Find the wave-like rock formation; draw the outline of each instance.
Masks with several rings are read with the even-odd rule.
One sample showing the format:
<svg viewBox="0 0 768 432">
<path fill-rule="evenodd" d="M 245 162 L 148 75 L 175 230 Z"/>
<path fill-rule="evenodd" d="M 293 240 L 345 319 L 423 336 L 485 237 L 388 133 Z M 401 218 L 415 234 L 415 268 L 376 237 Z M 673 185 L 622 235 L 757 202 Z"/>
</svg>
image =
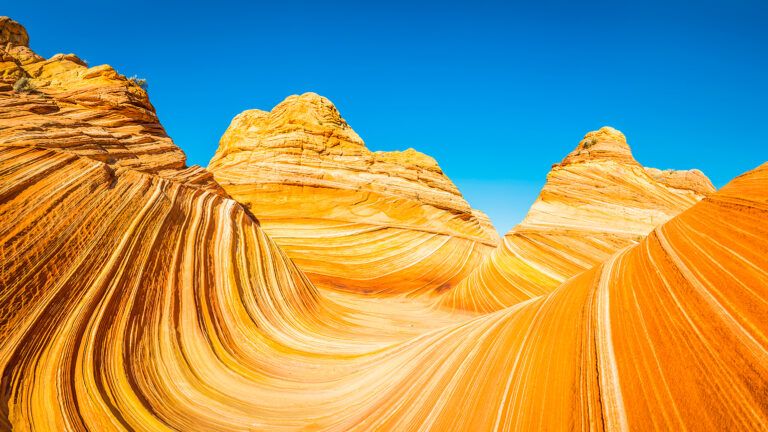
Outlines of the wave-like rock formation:
<svg viewBox="0 0 768 432">
<path fill-rule="evenodd" d="M 55 150 L 2 147 L 1 154 L 0 221 L 2 307 L 0 311 L 0 370 L 2 374 L 0 424 L 18 430 L 245 430 L 250 429 L 369 430 L 650 429 L 742 430 L 768 428 L 768 414 L 764 390 L 768 384 L 768 248 L 768 166 L 749 173 L 653 232 L 649 238 L 547 294 L 491 314 L 465 319 L 399 341 L 374 343 L 375 316 L 350 312 L 324 298 L 235 202 L 211 193 L 131 170 L 112 178 L 101 163 Z M 372 330 L 359 323 L 370 318 Z"/>
<path fill-rule="evenodd" d="M 447 289 L 468 274 L 498 243 L 498 236 L 486 216 L 472 210 L 452 182 L 445 176 L 434 159 L 412 149 L 399 152 L 370 152 L 330 101 L 313 93 L 289 97 L 270 112 L 251 110 L 239 114 L 222 137 L 219 148 L 209 166 L 216 179 L 229 194 L 247 206 L 259 219 L 264 229 L 307 274 L 313 282 L 322 287 L 369 293 L 411 293 Z"/>
<path fill-rule="evenodd" d="M 602 262 L 614 252 L 641 239 L 655 227 L 688 208 L 714 190 L 708 178 L 699 170 L 681 171 L 644 168 L 634 158 L 623 134 L 609 126 L 587 134 L 574 150 L 561 163 L 554 165 L 538 198 L 523 221 L 504 236 L 500 245 L 487 260 L 441 301 L 446 306 L 488 312 L 500 309 L 550 292 L 569 278 Z"/>
<path fill-rule="evenodd" d="M 210 188 L 140 166 L 128 167 L 55 146 L 46 149 L 35 140 L 11 143 L 0 137 L 0 429 L 25 431 L 320 430 L 768 430 L 768 225 L 768 163 L 742 176 L 594 266 L 544 294 L 491 313 L 450 313 L 414 298 L 368 295 L 317 289 L 240 203 Z M 20 35 L 0 19 L 0 37 L 18 39 Z M 39 131 L 58 134 L 59 122 Z M 18 96 L 12 92 L 0 92 L 0 101 Z"/>
</svg>

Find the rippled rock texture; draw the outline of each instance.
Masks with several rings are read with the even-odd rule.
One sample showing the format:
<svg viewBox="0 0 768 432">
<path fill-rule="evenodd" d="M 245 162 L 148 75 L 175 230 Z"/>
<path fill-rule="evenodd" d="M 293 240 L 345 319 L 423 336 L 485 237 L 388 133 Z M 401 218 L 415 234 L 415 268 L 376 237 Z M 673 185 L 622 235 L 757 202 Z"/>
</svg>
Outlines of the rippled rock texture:
<svg viewBox="0 0 768 432">
<path fill-rule="evenodd" d="M 656 226 L 670 219 L 715 190 L 705 175 L 697 170 L 686 171 L 660 170 L 642 167 L 634 158 L 623 134 L 613 128 L 605 127 L 588 134 L 562 162 L 553 166 L 542 190 L 523 222 L 506 234 L 492 255 L 442 301 L 447 306 L 488 312 L 500 309 L 550 292 L 569 278 L 605 260 L 614 252 L 643 238 Z"/>
<path fill-rule="evenodd" d="M 433 158 L 411 149 L 400 152 L 370 152 L 330 101 L 313 93 L 289 97 L 270 112 L 254 110 L 244 112 L 234 118 L 208 168 L 229 194 L 250 208 L 265 230 L 316 284 L 323 287 L 360 292 L 414 293 L 448 289 L 469 273 L 498 243 L 498 236 L 486 216 L 473 211 Z"/>
<path fill-rule="evenodd" d="M 361 295 L 347 291 L 318 289 L 241 204 L 215 189 L 168 173 L 184 168 L 154 168 L 138 145 L 132 163 L 101 160 L 79 147 L 43 146 L 45 139 L 15 140 L 4 128 L 0 134 L 0 429 L 25 431 L 320 430 L 768 430 L 768 212 L 768 163 L 741 176 L 717 192 L 697 189 L 704 181 L 670 173 L 657 182 L 675 189 L 670 198 L 690 195 L 689 208 L 611 254 L 606 259 L 545 293 L 488 314 L 440 308 L 427 296 Z M 673 204 L 636 207 L 615 226 L 620 235 L 637 235 Z M 559 194 L 531 210 L 527 223 L 539 227 L 569 218 L 537 211 L 545 204 L 569 211 L 563 186 Z M 37 132 L 56 136 L 63 124 L 53 120 Z M 0 19 L 0 36 L 24 40 Z M 589 184 L 573 190 L 573 200 L 586 200 Z M 486 217 L 475 213 L 486 235 L 493 234 Z M 19 98 L 15 91 L 3 91 L 0 100 Z M 574 164 L 565 164 L 552 171 L 572 172 Z"/>
</svg>

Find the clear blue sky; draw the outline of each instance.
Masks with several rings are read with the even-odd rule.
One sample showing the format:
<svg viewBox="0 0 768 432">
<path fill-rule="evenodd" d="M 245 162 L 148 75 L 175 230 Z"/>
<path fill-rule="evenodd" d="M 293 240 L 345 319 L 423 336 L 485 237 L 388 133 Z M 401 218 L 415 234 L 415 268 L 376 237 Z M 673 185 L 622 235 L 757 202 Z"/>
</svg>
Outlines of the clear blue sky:
<svg viewBox="0 0 768 432">
<path fill-rule="evenodd" d="M 94 2 L 40 0 L 32 2 L 7 2 L 1 11 L 28 27 L 32 48 L 45 57 L 60 52 L 74 52 L 94 65 L 108 63 L 122 73 L 148 78 L 151 99 L 171 137 L 187 153 L 189 162 L 206 166 L 232 116 L 248 108 L 269 109 L 288 95 L 312 90 L 331 99 L 372 150 L 417 149 L 435 157 L 472 205 L 488 213 L 502 234 L 520 220 L 536 197 L 550 166 L 564 157 L 587 131 L 609 124 L 625 132 L 639 162 L 659 168 L 700 168 L 719 186 L 768 159 L 768 4 L 765 0 L 596 2 L 586 3 L 547 1 L 505 2 L 362 2 L 237 2 L 222 0 L 207 3 L 166 1 Z"/>
</svg>

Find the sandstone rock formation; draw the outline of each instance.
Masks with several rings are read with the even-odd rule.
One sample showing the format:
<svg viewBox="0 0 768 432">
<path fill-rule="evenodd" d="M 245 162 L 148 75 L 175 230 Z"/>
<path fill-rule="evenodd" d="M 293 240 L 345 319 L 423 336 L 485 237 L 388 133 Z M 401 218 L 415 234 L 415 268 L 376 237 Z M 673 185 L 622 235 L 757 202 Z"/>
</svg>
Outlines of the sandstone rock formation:
<svg viewBox="0 0 768 432">
<path fill-rule="evenodd" d="M 613 128 L 605 127 L 589 133 L 561 163 L 554 165 L 538 198 L 523 221 L 504 236 L 501 246 L 479 267 L 442 301 L 446 306 L 482 311 L 493 311 L 552 291 L 567 279 L 607 259 L 612 253 L 641 239 L 655 227 L 686 209 L 713 191 L 714 187 L 701 171 L 664 171 L 642 167 L 634 158 L 623 134 Z"/>
<path fill-rule="evenodd" d="M 544 294 L 492 313 L 448 313 L 416 298 L 368 295 L 317 289 L 239 203 L 213 189 L 166 173 L 184 168 L 154 168 L 145 146 L 128 146 L 115 161 L 103 161 L 88 152 L 85 138 L 76 149 L 40 146 L 46 136 L 68 133 L 55 116 L 37 130 L 38 139 L 14 140 L 17 135 L 0 133 L 0 430 L 38 431 L 307 430 L 768 430 L 765 389 L 768 379 L 768 163 L 746 173 L 592 267 Z M 630 206 L 632 218 L 619 214 L 618 234 L 634 233 L 651 222 L 637 215 L 663 214 L 673 205 L 632 206 L 631 191 L 616 207 Z M 596 186 L 605 184 L 599 162 L 589 159 L 555 168 L 549 179 L 562 180 L 584 169 Z M 705 192 L 671 174 L 657 188 L 672 188 L 667 199 L 697 198 Z M 566 188 L 548 186 L 553 196 L 542 195 L 542 205 L 577 214 L 566 202 Z M 630 188 L 648 183 L 625 159 L 616 164 Z M 599 200 L 583 184 L 573 197 L 603 209 L 615 200 Z M 568 218 L 531 210 L 530 224 L 539 228 Z M 13 92 L 0 91 L 0 105 L 18 97 Z M 489 222 L 478 214 L 480 225 L 490 234 Z"/>
<path fill-rule="evenodd" d="M 254 110 L 244 112 L 234 118 L 208 168 L 230 195 L 247 206 L 259 219 L 264 229 L 318 286 L 362 292 L 413 293 L 447 288 L 461 280 L 499 241 L 488 218 L 473 211 L 450 180 L 445 176 L 434 159 L 412 149 L 399 152 L 370 152 L 329 100 L 312 93 L 289 97 L 270 112 Z"/>
<path fill-rule="evenodd" d="M 8 17 L 0 17 L 0 41 L 4 44 L 8 44 L 20 46 L 28 46 L 29 42 L 29 38 L 25 28 L 17 22 Z"/>
<path fill-rule="evenodd" d="M 683 191 L 687 190 L 692 191 L 697 195 L 710 193 L 714 191 L 714 187 L 708 178 L 701 171 L 696 169 L 688 170 L 675 170 L 669 169 L 665 170 L 661 170 L 654 168 L 644 168 L 647 174 L 657 181 L 671 188 Z"/>
<path fill-rule="evenodd" d="M 222 196 L 128 169 L 111 179 L 100 162 L 51 149 L 1 147 L 0 232 L 2 255 L 0 324 L 1 426 L 18 430 L 187 430 L 300 429 L 331 430 L 648 429 L 747 430 L 768 427 L 762 390 L 768 383 L 768 304 L 768 233 L 763 222 L 768 216 L 768 165 L 744 176 L 653 232 L 651 236 L 546 295 L 507 309 L 470 320 L 458 319 L 440 329 L 391 343 L 372 343 L 364 323 L 376 328 L 382 323 L 374 313 L 350 312 L 321 295 L 238 205 Z"/>
<path fill-rule="evenodd" d="M 32 146 L 58 149 L 106 163 L 113 169 L 133 169 L 175 179 L 223 194 L 223 190 L 217 185 L 210 174 L 198 166 L 186 167 L 184 153 L 174 145 L 159 122 L 145 91 L 133 80 L 127 78 L 106 65 L 89 67 L 74 54 L 58 54 L 46 60 L 29 49 L 29 38 L 22 25 L 4 16 L 0 23 L 0 142 L 5 146 Z"/>
</svg>

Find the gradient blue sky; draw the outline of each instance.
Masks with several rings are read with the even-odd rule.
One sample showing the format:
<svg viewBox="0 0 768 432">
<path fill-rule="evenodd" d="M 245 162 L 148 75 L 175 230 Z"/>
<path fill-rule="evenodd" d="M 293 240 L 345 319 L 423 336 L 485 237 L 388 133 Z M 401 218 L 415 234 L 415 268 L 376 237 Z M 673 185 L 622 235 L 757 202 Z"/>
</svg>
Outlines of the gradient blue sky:
<svg viewBox="0 0 768 432">
<path fill-rule="evenodd" d="M 601 2 L 398 2 L 237 2 L 222 0 L 214 2 L 138 1 L 123 2 L 38 0 L 3 4 L 2 11 L 28 27 L 32 48 L 45 57 L 60 52 L 74 52 L 94 65 L 108 63 L 124 74 L 146 77 L 150 96 L 167 131 L 188 156 L 188 162 L 206 166 L 233 115 L 248 108 L 269 109 L 288 95 L 312 90 L 331 99 L 372 150 L 418 149 L 436 158 L 473 206 L 487 212 L 503 234 L 522 218 L 536 196 L 551 165 L 571 151 L 586 132 L 609 124 L 625 132 L 639 162 L 659 168 L 700 168 L 719 186 L 768 159 L 768 6 L 765 0 Z"/>
</svg>

